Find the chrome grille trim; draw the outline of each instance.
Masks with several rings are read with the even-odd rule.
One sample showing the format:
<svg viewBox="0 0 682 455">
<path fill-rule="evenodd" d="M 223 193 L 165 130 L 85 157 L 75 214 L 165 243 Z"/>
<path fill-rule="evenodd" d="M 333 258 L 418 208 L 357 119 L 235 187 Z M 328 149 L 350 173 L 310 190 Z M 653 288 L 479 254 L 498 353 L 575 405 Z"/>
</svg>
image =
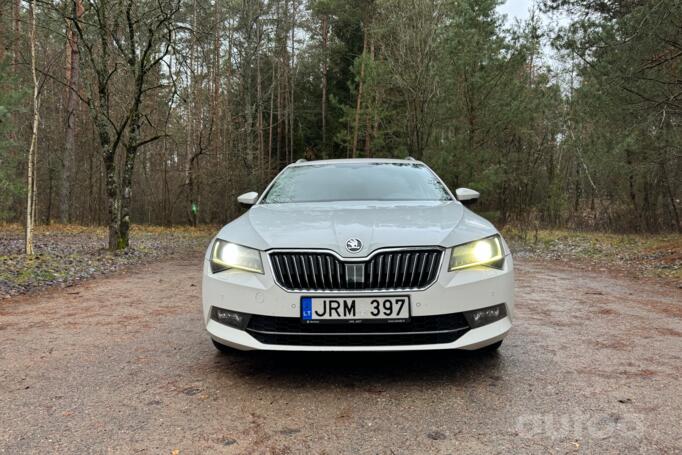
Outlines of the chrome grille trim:
<svg viewBox="0 0 682 455">
<path fill-rule="evenodd" d="M 277 249 L 268 251 L 268 256 L 275 282 L 286 291 L 297 292 L 380 292 L 425 290 L 437 280 L 444 256 L 444 248 L 434 247 L 387 248 L 376 250 L 366 257 L 350 258 L 342 257 L 330 250 Z M 361 280 L 346 275 L 346 264 L 364 264 L 364 273 Z"/>
</svg>

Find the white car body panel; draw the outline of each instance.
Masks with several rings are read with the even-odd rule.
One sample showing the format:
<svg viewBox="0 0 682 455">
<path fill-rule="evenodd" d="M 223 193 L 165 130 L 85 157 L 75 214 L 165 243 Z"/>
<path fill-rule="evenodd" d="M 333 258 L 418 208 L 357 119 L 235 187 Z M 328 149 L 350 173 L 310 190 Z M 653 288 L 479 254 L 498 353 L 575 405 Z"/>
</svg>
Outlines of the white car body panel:
<svg viewBox="0 0 682 455">
<path fill-rule="evenodd" d="M 411 202 L 372 202 L 368 203 L 338 202 L 332 207 L 327 203 L 277 204 L 255 205 L 246 213 L 221 229 L 216 237 L 263 251 L 275 248 L 310 248 L 331 250 L 344 257 L 365 257 L 371 252 L 381 248 L 401 246 L 436 246 L 449 247 L 496 234 L 497 230 L 488 221 L 465 208 L 457 201 L 442 202 L 438 201 Z M 359 252 L 351 253 L 345 247 L 346 241 L 352 237 L 362 238 L 364 246 Z M 305 233 L 305 241 L 301 237 L 301 233 Z"/>
<path fill-rule="evenodd" d="M 514 308 L 513 262 L 507 245 L 503 242 L 505 261 L 502 269 L 480 267 L 452 272 L 448 271 L 451 247 L 488 237 L 498 233 L 491 223 L 467 209 L 453 197 L 453 201 L 357 202 L 266 204 L 257 203 L 243 215 L 221 229 L 216 238 L 259 250 L 264 270 L 262 274 L 233 269 L 212 273 L 210 265 L 211 246 L 207 250 L 204 262 L 202 295 L 204 322 L 211 337 L 219 343 L 242 350 L 261 349 L 287 351 L 384 351 L 440 349 L 475 349 L 500 341 L 511 328 Z M 452 343 L 384 346 L 310 346 L 261 343 L 246 331 L 221 324 L 209 318 L 212 306 L 248 314 L 277 317 L 300 318 L 300 297 L 330 295 L 330 291 L 287 291 L 275 282 L 269 255 L 273 250 L 302 249 L 328 251 L 341 258 L 358 261 L 384 248 L 438 247 L 444 250 L 436 281 L 423 290 L 367 291 L 331 291 L 347 297 L 359 296 L 410 295 L 412 317 L 429 316 L 463 312 L 505 303 L 507 316 L 490 324 L 469 330 Z M 349 252 L 345 243 L 351 238 L 362 238 L 363 248 L 356 252 Z M 363 162 L 363 160 L 329 160 L 321 163 Z M 370 160 L 374 162 L 406 162 L 402 160 Z M 302 166 L 314 163 L 296 163 L 290 166 Z"/>
</svg>

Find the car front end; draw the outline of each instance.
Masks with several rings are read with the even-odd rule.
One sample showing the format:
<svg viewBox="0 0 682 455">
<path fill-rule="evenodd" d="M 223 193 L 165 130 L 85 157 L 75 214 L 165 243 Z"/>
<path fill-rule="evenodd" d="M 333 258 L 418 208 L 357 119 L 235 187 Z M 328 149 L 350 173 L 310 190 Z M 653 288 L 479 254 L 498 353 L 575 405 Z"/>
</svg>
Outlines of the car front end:
<svg viewBox="0 0 682 455">
<path fill-rule="evenodd" d="M 244 350 L 311 351 L 391 351 L 456 349 L 473 350 L 498 345 L 512 327 L 514 282 L 512 258 L 508 246 L 490 223 L 466 209 L 453 197 L 435 201 L 314 201 L 295 204 L 275 203 L 254 205 L 249 212 L 225 227 L 210 244 L 205 256 L 203 275 L 203 315 L 207 330 L 216 345 Z"/>
</svg>

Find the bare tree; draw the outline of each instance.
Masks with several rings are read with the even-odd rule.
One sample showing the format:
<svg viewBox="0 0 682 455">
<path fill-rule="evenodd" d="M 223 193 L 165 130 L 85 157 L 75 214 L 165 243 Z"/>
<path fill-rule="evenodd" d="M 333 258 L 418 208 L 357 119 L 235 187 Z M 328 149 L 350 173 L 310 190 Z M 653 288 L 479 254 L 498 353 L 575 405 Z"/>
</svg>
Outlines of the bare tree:
<svg viewBox="0 0 682 455">
<path fill-rule="evenodd" d="M 36 68 L 36 0 L 33 0 L 30 7 L 30 38 L 31 71 L 33 83 L 33 118 L 31 138 L 28 155 L 27 176 L 27 195 L 26 212 L 25 235 L 25 254 L 29 255 L 33 255 L 33 227 L 35 219 L 36 199 L 36 180 L 35 172 L 37 151 L 38 135 L 38 130 L 40 118 L 39 113 L 39 87 Z"/>
<path fill-rule="evenodd" d="M 67 21 L 66 70 L 66 119 L 63 163 L 62 182 L 60 196 L 60 222 L 65 223 L 70 222 L 72 217 L 71 210 L 71 195 L 73 183 L 75 161 L 75 146 L 78 100 L 77 93 L 79 89 L 80 67 L 78 45 L 78 35 L 73 31 L 72 20 L 78 20 L 83 14 L 83 5 L 82 0 L 72 0 L 72 19 Z"/>
<path fill-rule="evenodd" d="M 71 18 L 85 52 L 95 80 L 87 101 L 98 135 L 100 150 L 105 170 L 107 202 L 109 217 L 109 230 L 108 249 L 113 250 L 126 249 L 129 244 L 130 212 L 132 197 L 132 180 L 135 161 L 139 148 L 160 138 L 163 133 L 142 139 L 143 101 L 158 85 L 148 86 L 147 82 L 154 69 L 166 58 L 170 49 L 174 25 L 173 19 L 179 10 L 180 0 L 160 0 L 154 3 L 138 2 L 131 0 L 89 0 L 83 18 Z M 122 65 L 127 69 L 126 75 L 131 84 L 125 101 L 119 97 L 117 105 L 124 105 L 124 114 L 118 117 L 110 104 L 112 97 L 112 80 Z M 123 146 L 122 157 L 117 161 L 117 151 Z M 121 161 L 124 168 L 119 169 Z"/>
</svg>

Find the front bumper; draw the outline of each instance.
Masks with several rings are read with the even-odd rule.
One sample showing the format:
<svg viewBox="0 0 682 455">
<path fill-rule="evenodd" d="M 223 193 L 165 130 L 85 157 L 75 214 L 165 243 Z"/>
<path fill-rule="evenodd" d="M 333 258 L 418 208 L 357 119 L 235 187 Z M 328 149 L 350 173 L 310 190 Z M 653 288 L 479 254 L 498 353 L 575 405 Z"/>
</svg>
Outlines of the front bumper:
<svg viewBox="0 0 682 455">
<path fill-rule="evenodd" d="M 504 303 L 508 314 L 502 319 L 478 328 L 465 330 L 448 342 L 431 342 L 412 344 L 391 344 L 388 336 L 386 345 L 374 341 L 367 345 L 347 345 L 339 346 L 322 343 L 318 345 L 284 344 L 262 343 L 249 332 L 218 323 L 210 318 L 210 311 L 213 306 L 243 313 L 284 318 L 300 318 L 300 299 L 304 296 L 329 295 L 322 292 L 295 292 L 285 291 L 274 282 L 268 261 L 263 261 L 266 273 L 258 274 L 236 270 L 229 270 L 213 274 L 207 259 L 204 265 L 202 296 L 204 321 L 211 337 L 220 343 L 241 350 L 314 351 L 394 351 L 456 349 L 474 350 L 496 342 L 504 338 L 511 327 L 514 313 L 513 282 L 513 260 L 508 254 L 503 270 L 488 268 L 469 269 L 453 272 L 447 271 L 447 261 L 443 261 L 436 282 L 427 289 L 418 291 L 366 292 L 349 292 L 342 295 L 349 297 L 357 296 L 410 295 L 412 317 L 417 318 L 425 316 L 451 315 Z"/>
</svg>

